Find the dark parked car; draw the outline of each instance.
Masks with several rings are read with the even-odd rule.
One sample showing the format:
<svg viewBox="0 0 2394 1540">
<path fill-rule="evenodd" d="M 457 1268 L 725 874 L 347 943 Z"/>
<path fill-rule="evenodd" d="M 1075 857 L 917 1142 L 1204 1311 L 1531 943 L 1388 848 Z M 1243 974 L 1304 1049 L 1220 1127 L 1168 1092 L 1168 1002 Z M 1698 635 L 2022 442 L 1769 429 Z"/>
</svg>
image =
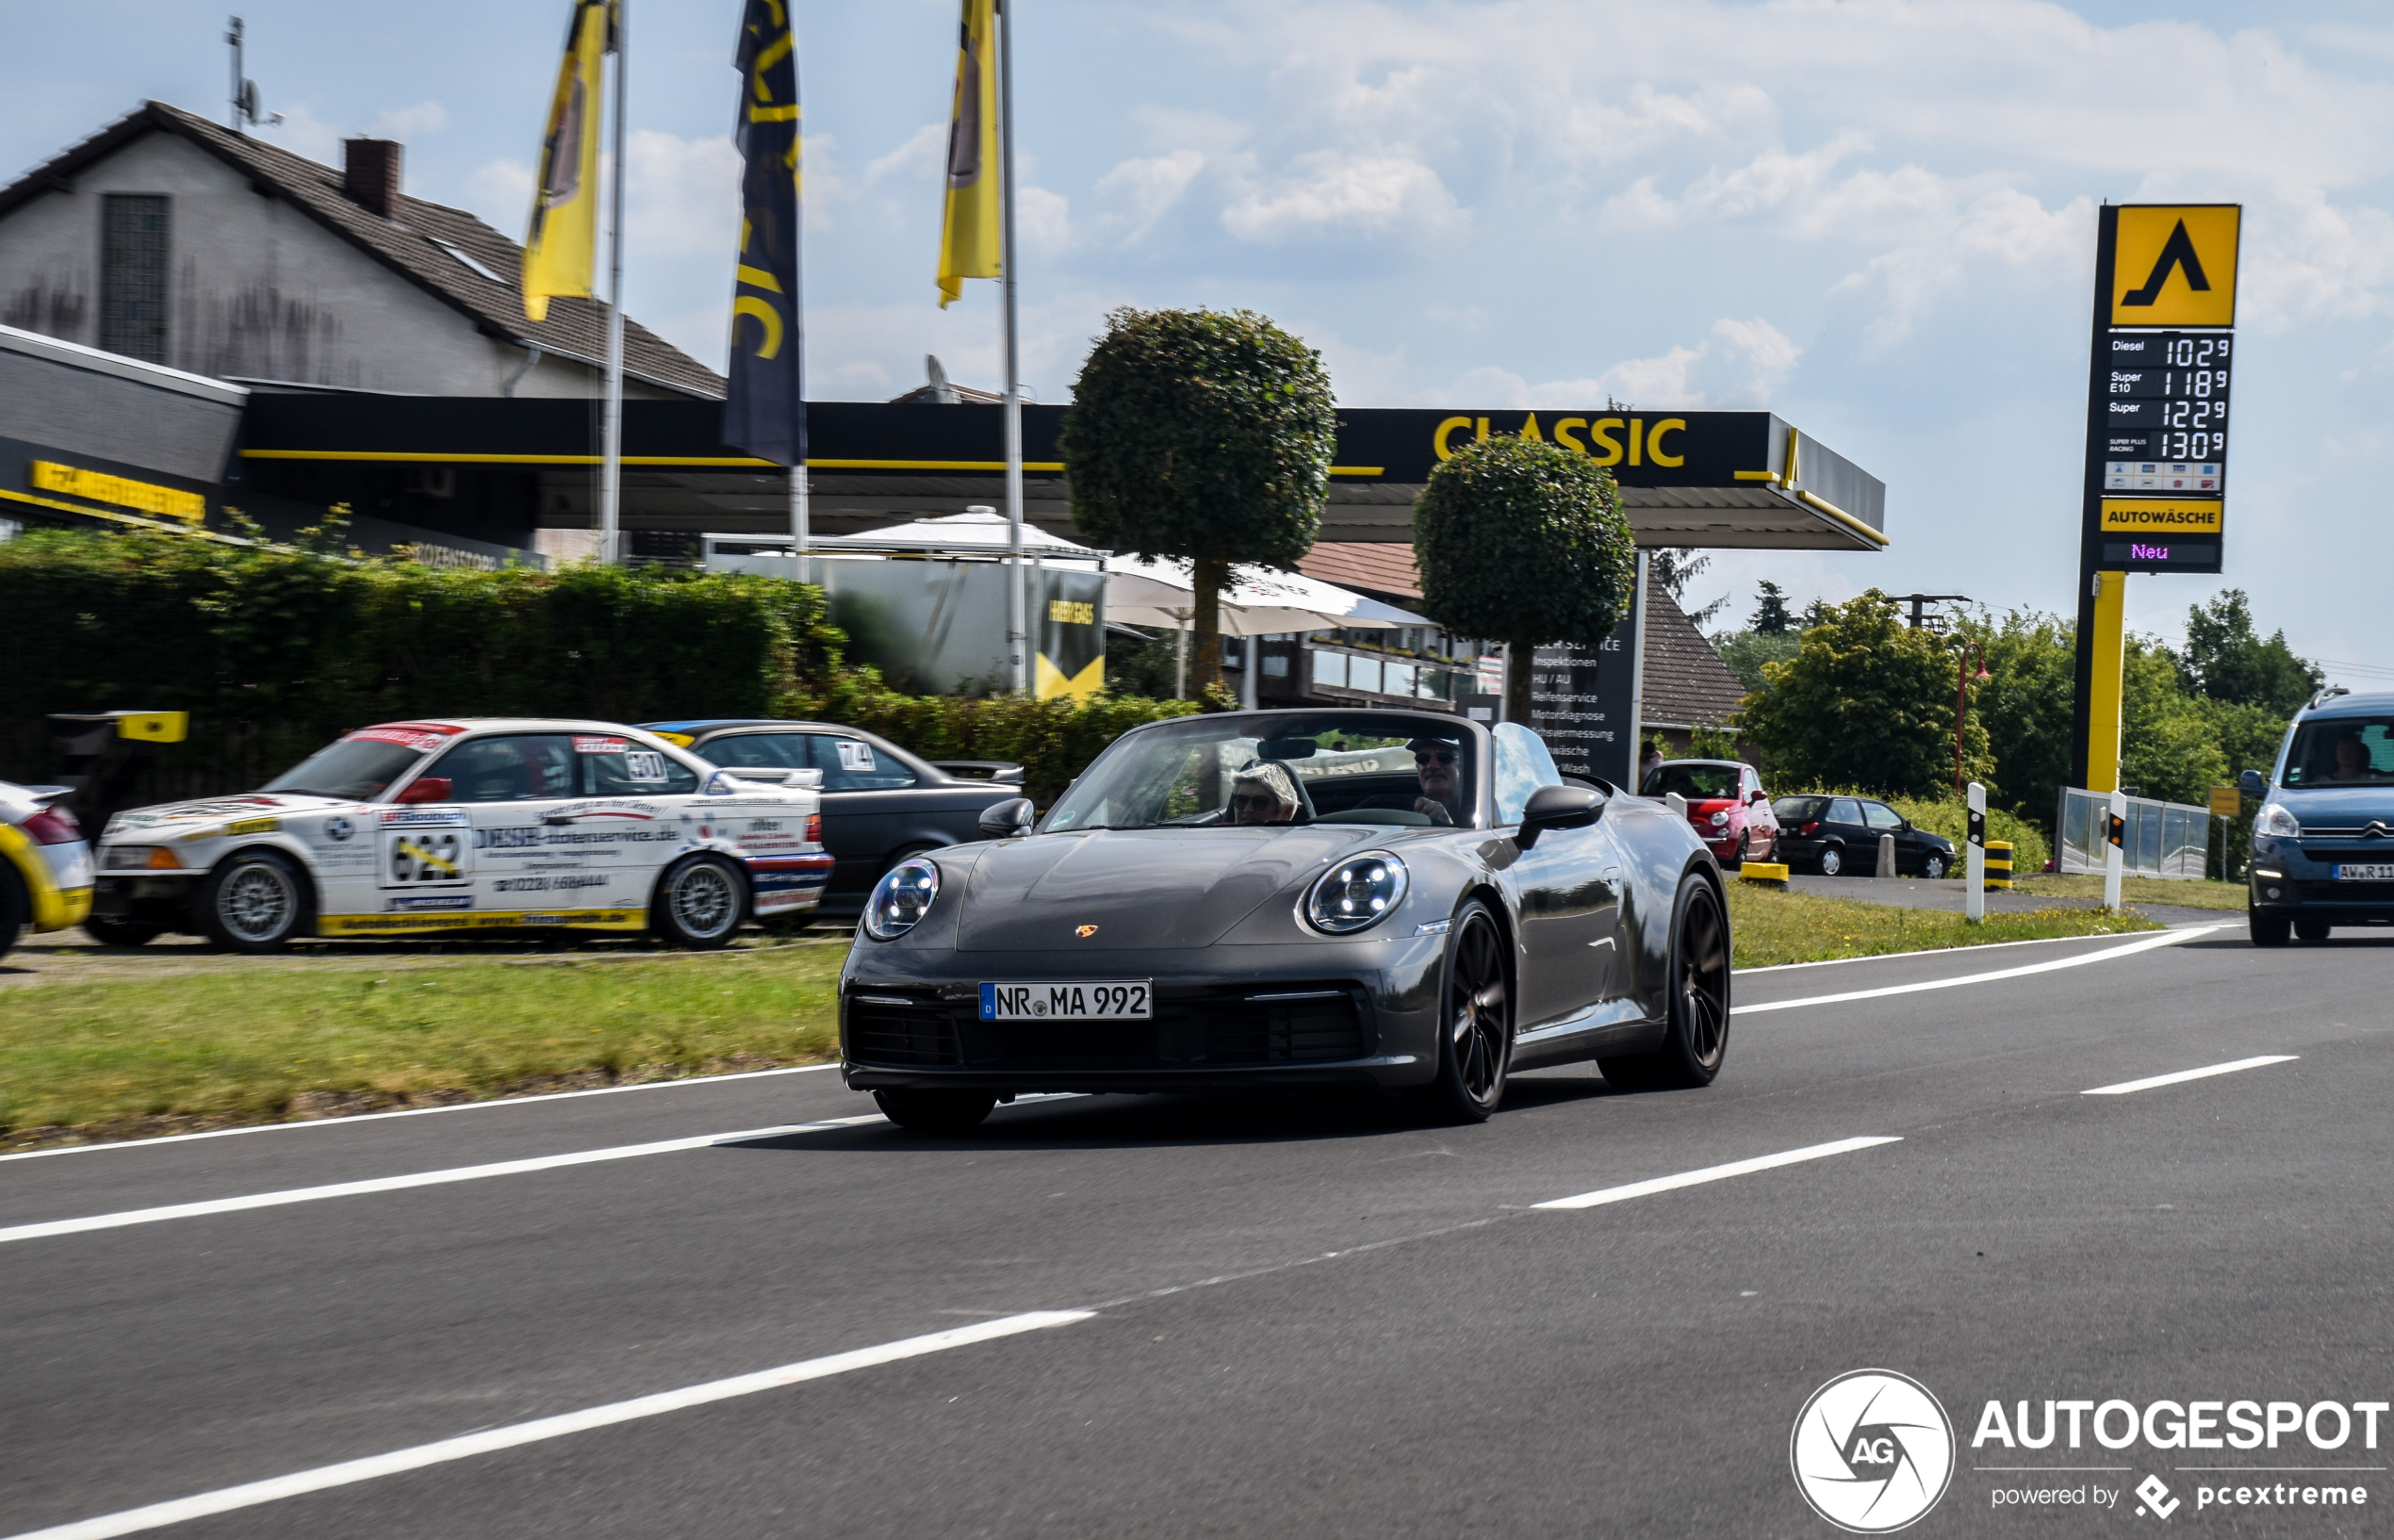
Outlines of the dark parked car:
<svg viewBox="0 0 2394 1540">
<path fill-rule="evenodd" d="M 645 728 L 730 770 L 816 770 L 822 773 L 823 844 L 837 860 L 818 912 L 827 917 L 854 916 L 881 875 L 901 861 L 926 851 L 984 838 L 977 822 L 983 810 L 1023 795 L 1023 767 L 1000 762 L 926 762 L 871 733 L 842 726 L 802 721 L 753 719 L 703 719 L 648 723 Z"/>
<path fill-rule="evenodd" d="M 1797 868 L 1809 867 L 1828 876 L 1850 871 L 1867 875 L 1876 874 L 1879 838 L 1887 833 L 1894 836 L 1896 866 L 1899 875 L 1942 877 L 1955 865 L 1955 846 L 1943 837 L 1915 827 L 1885 803 L 1863 797 L 1810 795 L 1782 796 L 1772 806 L 1779 825 L 1781 860 Z"/>
<path fill-rule="evenodd" d="M 1027 800 L 992 811 L 990 839 L 903 862 L 875 889 L 841 981 L 844 1076 L 904 1127 L 958 1130 L 978 1122 L 999 1097 L 1043 1091 L 1156 1091 L 1264 1086 L 1381 1088 L 1417 1097 L 1435 1117 L 1484 1120 L 1502 1098 L 1511 1071 L 1595 1059 L 1607 1078 L 1627 1086 L 1703 1086 L 1720 1070 L 1730 1024 L 1730 939 L 1719 869 L 1687 825 L 1652 801 L 1564 781 L 1542 741 L 1517 724 L 1483 725 L 1422 712 L 1321 710 L 1220 713 L 1143 725 L 1109 744 L 1034 829 Z"/>
</svg>

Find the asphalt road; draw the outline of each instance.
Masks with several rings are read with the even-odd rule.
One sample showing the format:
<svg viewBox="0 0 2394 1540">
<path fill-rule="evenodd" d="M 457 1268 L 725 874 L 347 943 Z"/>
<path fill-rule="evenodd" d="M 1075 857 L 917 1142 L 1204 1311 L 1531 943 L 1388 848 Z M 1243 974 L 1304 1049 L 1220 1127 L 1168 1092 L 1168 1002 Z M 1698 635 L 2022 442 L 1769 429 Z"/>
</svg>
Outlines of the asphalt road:
<svg viewBox="0 0 2394 1540">
<path fill-rule="evenodd" d="M 2227 929 L 2032 944 L 1742 974 L 1727 1072 L 1706 1091 L 1621 1095 L 1585 1070 L 1526 1077 L 1486 1126 L 1421 1129 L 1365 1102 L 1078 1097 L 1006 1106 L 971 1139 L 903 1135 L 827 1073 L 782 1073 L 0 1159 L 0 1534 L 125 1532 L 199 1536 L 1832 1535 L 1790 1475 L 1790 1431 L 1816 1386 L 1866 1366 L 1902 1371 L 1934 1391 L 1955 1426 L 1959 1469 L 1913 1534 L 2074 1533 L 2155 1527 L 2131 1488 L 2159 1475 L 2177 1525 L 2242 1535 L 2384 1533 L 2394 1417 L 2333 1451 L 1973 1448 L 1989 1400 L 2386 1401 L 2394 1384 L 2394 1057 L 2383 999 L 2394 946 L 2367 937 L 2265 954 Z M 2194 1466 L 2322 1466 L 2369 1491 L 2368 1508 L 2196 1507 Z M 1866 1138 L 1893 1140 L 1653 1190 L 1633 1185 Z M 2006 1484 L 2094 1489 L 2089 1508 L 1994 1508 Z M 2116 1095 L 2087 1090 L 2266 1056 L 2284 1061 Z M 282 1484 L 142 1516 L 139 1509 L 286 1478 Z M 1558 1210 L 1534 1204 L 1590 1192 L 1618 1200 Z M 1986 1466 L 2111 1467 L 2028 1475 Z"/>
</svg>

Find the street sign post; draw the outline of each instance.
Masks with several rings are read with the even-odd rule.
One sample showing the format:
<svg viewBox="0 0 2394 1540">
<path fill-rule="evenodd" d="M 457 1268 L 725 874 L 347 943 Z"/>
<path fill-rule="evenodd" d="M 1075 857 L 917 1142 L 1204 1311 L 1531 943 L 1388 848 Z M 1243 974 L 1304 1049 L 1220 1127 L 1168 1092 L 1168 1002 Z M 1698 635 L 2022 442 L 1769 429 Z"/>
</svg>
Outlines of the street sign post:
<svg viewBox="0 0 2394 1540">
<path fill-rule="evenodd" d="M 2224 520 L 2240 205 L 2109 205 L 2100 211 L 2092 328 L 2078 588 L 2072 783 L 2101 793 L 2117 789 L 2126 573 L 2220 573 L 2223 567 Z"/>
</svg>

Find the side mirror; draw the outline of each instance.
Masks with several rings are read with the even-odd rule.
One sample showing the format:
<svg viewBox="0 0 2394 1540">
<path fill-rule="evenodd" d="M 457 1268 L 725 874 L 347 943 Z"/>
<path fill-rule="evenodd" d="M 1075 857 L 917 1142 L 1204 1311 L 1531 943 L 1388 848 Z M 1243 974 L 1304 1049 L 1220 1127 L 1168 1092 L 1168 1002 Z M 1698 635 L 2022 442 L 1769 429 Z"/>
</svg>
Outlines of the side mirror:
<svg viewBox="0 0 2394 1540">
<path fill-rule="evenodd" d="M 2238 779 L 2238 790 L 2244 795 L 2257 798 L 2265 796 L 2268 789 L 2265 773 L 2260 770 L 2248 768 L 2240 773 Z"/>
<path fill-rule="evenodd" d="M 1525 849 L 1533 846 L 1540 834 L 1548 828 L 1580 827 L 1593 823 L 1601 813 L 1605 800 L 1602 793 L 1584 787 L 1557 785 L 1539 787 L 1530 795 L 1516 838 L 1517 844 Z"/>
<path fill-rule="evenodd" d="M 1034 811 L 1032 802 L 1027 797 L 1015 797 L 999 802 L 984 810 L 979 816 L 978 826 L 982 833 L 992 838 L 1009 838 L 1027 832 L 1033 824 Z"/>
<path fill-rule="evenodd" d="M 422 804 L 447 802 L 451 797 L 453 783 L 449 778 L 422 777 L 414 781 L 398 795 L 394 801 L 401 804 Z"/>
</svg>

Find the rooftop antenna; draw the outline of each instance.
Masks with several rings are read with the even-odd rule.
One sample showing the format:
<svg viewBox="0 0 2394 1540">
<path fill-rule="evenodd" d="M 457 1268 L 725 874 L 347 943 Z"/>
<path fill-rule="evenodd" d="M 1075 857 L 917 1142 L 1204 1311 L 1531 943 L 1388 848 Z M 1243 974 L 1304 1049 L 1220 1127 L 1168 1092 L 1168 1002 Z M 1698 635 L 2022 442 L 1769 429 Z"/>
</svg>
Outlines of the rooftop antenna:
<svg viewBox="0 0 2394 1540">
<path fill-rule="evenodd" d="M 245 27 L 242 17 L 233 16 L 225 38 L 231 49 L 231 127 L 238 135 L 243 132 L 244 124 L 276 126 L 284 123 L 284 115 L 278 112 L 261 119 L 256 83 L 244 76 L 243 55 Z"/>
</svg>

